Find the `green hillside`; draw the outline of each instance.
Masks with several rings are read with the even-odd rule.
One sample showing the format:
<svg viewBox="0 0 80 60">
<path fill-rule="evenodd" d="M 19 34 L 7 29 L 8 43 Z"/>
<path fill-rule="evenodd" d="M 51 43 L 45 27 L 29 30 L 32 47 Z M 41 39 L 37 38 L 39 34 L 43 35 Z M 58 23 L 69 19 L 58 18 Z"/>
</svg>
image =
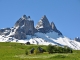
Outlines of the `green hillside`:
<svg viewBox="0 0 80 60">
<path fill-rule="evenodd" d="M 18 43 L 7 43 L 9 42 L 2 43 L 1 41 L 0 46 L 0 60 L 80 60 L 80 51 L 78 50 L 73 51 L 73 53 L 56 53 L 50 54 L 46 52 L 37 54 L 30 54 L 30 50 L 33 48 L 35 48 L 36 49 L 39 45 L 26 45 Z M 46 49 L 46 46 L 41 46 L 40 44 L 40 47 L 44 49 Z M 26 52 L 27 50 L 28 54 L 27 56 L 25 52 Z"/>
</svg>

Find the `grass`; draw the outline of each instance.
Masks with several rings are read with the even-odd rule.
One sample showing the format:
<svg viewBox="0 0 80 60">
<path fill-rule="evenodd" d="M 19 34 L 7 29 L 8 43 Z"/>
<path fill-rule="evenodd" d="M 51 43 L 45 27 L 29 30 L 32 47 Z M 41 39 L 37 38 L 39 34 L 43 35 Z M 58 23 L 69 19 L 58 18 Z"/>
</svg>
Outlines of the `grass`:
<svg viewBox="0 0 80 60">
<path fill-rule="evenodd" d="M 4 42 L 6 43 L 1 42 L 0 45 L 0 60 L 45 60 L 43 59 L 50 60 L 80 60 L 80 51 L 78 50 L 74 50 L 73 53 L 58 53 L 48 54 L 47 52 L 38 54 L 37 55 L 33 54 L 29 54 L 27 55 L 25 54 L 25 50 L 27 50 L 29 52 L 31 48 L 34 48 L 32 47 L 36 48 L 39 46 L 35 45 L 22 45 L 19 43 L 12 43 Z M 47 46 L 42 46 L 40 47 L 44 48 Z"/>
</svg>

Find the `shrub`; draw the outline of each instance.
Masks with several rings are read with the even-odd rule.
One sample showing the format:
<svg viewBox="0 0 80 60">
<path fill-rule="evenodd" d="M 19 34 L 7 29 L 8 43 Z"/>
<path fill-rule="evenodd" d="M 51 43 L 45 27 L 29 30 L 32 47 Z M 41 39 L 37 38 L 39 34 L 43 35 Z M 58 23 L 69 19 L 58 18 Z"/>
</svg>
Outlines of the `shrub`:
<svg viewBox="0 0 80 60">
<path fill-rule="evenodd" d="M 72 53 L 72 49 L 68 47 L 67 47 L 66 51 L 67 49 L 67 53 Z"/>
<path fill-rule="evenodd" d="M 52 45 L 48 45 L 47 48 L 47 52 L 50 53 L 48 54 L 53 53 L 53 46 Z"/>
<path fill-rule="evenodd" d="M 72 49 L 66 46 L 64 46 L 64 53 L 72 53 L 73 52 Z"/>
<path fill-rule="evenodd" d="M 58 47 L 58 53 L 63 53 L 63 48 L 59 46 Z"/>
<path fill-rule="evenodd" d="M 25 54 L 28 55 L 28 51 L 26 50 L 25 49 Z"/>
<path fill-rule="evenodd" d="M 72 49 L 66 46 L 63 47 L 55 45 L 56 46 L 48 45 L 47 47 L 47 51 L 49 54 L 52 53 L 73 53 Z"/>
<path fill-rule="evenodd" d="M 34 52 L 34 54 L 39 54 L 40 53 L 38 49 L 35 49 Z"/>
<path fill-rule="evenodd" d="M 31 54 L 33 54 L 35 49 L 33 47 L 30 51 Z"/>
<path fill-rule="evenodd" d="M 43 49 L 40 47 L 37 48 L 40 53 L 43 53 Z"/>
<path fill-rule="evenodd" d="M 43 48 L 43 52 L 46 52 L 45 48 L 44 50 Z"/>
<path fill-rule="evenodd" d="M 43 50 L 40 46 L 38 47 L 34 50 L 34 54 L 44 53 L 43 52 Z"/>
<path fill-rule="evenodd" d="M 59 46 L 55 45 L 54 47 L 53 45 L 53 49 L 54 53 L 59 53 Z"/>
</svg>

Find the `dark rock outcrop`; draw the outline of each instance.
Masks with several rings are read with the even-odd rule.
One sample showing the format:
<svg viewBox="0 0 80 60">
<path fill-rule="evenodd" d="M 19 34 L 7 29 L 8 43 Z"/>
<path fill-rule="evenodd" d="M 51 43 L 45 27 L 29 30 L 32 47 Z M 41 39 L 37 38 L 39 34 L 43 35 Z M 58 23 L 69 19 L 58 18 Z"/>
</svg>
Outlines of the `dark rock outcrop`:
<svg viewBox="0 0 80 60">
<path fill-rule="evenodd" d="M 0 29 L 0 35 L 9 35 L 11 30 L 10 28 L 6 28 L 4 29 Z"/>
</svg>

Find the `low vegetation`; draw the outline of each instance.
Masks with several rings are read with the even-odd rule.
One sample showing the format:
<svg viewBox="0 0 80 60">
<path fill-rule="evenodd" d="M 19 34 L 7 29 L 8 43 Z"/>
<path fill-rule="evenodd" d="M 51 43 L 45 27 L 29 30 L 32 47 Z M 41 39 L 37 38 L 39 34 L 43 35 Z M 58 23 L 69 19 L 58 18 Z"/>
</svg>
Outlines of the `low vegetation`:
<svg viewBox="0 0 80 60">
<path fill-rule="evenodd" d="M 67 46 L 63 47 L 49 45 L 49 46 L 35 45 L 26 45 L 18 43 L 12 43 L 4 42 L 6 43 L 1 42 L 0 45 L 0 60 L 45 60 L 43 59 L 50 60 L 80 60 L 80 53 L 79 55 L 80 51 L 78 50 L 73 50 L 73 51 L 68 47 Z M 33 50 L 31 54 L 31 52 L 32 48 Z"/>
<path fill-rule="evenodd" d="M 73 52 L 72 49 L 66 46 L 63 46 L 63 47 L 55 45 L 56 46 L 50 45 L 47 46 L 47 51 L 49 54 L 52 53 L 72 53 Z"/>
</svg>

